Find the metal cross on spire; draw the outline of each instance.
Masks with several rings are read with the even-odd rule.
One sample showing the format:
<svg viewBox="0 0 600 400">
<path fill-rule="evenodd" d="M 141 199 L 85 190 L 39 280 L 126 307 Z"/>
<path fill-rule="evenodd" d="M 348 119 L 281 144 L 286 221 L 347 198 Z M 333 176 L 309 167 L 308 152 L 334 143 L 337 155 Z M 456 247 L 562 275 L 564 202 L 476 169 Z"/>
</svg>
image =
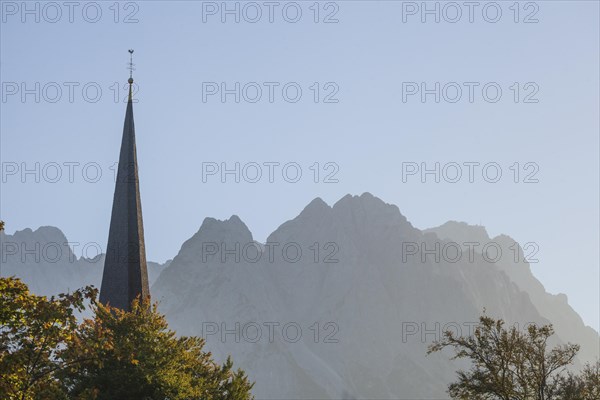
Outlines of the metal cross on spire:
<svg viewBox="0 0 600 400">
<path fill-rule="evenodd" d="M 135 69 L 133 62 L 133 55 L 134 51 L 133 49 L 129 49 L 128 51 L 130 54 L 130 61 L 128 65 L 128 67 L 130 71 L 130 76 L 128 81 L 130 85 L 134 82 L 133 81 L 132 74 Z"/>
</svg>

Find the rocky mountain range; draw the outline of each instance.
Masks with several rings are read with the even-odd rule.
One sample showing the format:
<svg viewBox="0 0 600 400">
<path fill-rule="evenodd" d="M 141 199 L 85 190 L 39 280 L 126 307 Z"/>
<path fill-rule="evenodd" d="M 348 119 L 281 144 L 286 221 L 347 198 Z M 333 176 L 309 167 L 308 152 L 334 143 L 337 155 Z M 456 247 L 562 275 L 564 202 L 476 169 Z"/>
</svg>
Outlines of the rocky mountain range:
<svg viewBox="0 0 600 400">
<path fill-rule="evenodd" d="M 506 235 L 490 238 L 483 227 L 451 221 L 437 228 L 418 230 L 395 207 L 367 193 L 360 196 L 346 195 L 331 207 L 317 197 L 295 218 L 282 224 L 262 244 L 255 241 L 250 230 L 236 215 L 224 221 L 206 218 L 197 233 L 185 242 L 173 260 L 163 265 L 148 263 L 152 295 L 178 334 L 204 336 L 208 348 L 220 362 L 228 355 L 257 382 L 253 391 L 257 399 L 319 399 L 330 398 L 447 399 L 446 388 L 461 364 L 450 360 L 447 354 L 426 355 L 428 345 L 448 329 L 468 335 L 482 312 L 523 328 L 529 323 L 552 323 L 556 329 L 555 343 L 573 342 L 582 345 L 575 367 L 599 357 L 599 337 L 568 304 L 566 296 L 549 294 L 531 272 L 522 248 Z M 2 253 L 0 274 L 20 276 L 35 293 L 48 295 L 91 284 L 99 287 L 104 256 L 89 259 L 75 257 L 69 249 L 54 260 L 52 252 L 38 260 L 22 253 L 22 247 L 52 250 L 48 243 L 68 242 L 58 228 L 42 227 L 35 231 L 27 229 L 11 235 L 0 234 Z"/>
</svg>

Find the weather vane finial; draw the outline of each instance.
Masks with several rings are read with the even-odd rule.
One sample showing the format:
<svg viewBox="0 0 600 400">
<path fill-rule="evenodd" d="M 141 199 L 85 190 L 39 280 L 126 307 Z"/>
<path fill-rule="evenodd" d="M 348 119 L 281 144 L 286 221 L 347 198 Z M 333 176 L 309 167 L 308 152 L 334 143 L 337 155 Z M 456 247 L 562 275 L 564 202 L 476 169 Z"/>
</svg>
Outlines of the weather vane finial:
<svg viewBox="0 0 600 400">
<path fill-rule="evenodd" d="M 128 82 L 130 85 L 134 82 L 133 81 L 132 75 L 134 68 L 135 70 L 132 58 L 133 56 L 134 51 L 133 49 L 129 49 L 128 51 L 130 54 L 130 58 L 129 67 L 128 65 L 130 72 L 130 77 L 128 81 Z"/>
</svg>

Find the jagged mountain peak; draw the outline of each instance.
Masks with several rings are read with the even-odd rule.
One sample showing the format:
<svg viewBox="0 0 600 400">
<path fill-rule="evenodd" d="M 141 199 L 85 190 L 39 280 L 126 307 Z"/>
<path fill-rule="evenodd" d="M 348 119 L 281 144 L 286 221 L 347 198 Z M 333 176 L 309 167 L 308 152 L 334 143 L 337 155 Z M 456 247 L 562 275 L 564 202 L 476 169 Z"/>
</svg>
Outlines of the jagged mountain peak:
<svg viewBox="0 0 600 400">
<path fill-rule="evenodd" d="M 319 197 L 314 198 L 302 211 L 299 216 L 309 217 L 322 215 L 331 211 L 331 207 L 322 199 Z"/>
<path fill-rule="evenodd" d="M 198 257 L 202 258 L 202 254 L 206 251 L 207 246 L 216 247 L 225 246 L 226 249 L 237 244 L 244 246 L 245 244 L 254 242 L 252 234 L 246 224 L 236 215 L 232 215 L 229 219 L 224 220 L 220 220 L 210 217 L 205 218 L 199 229 L 191 238 L 184 242 L 179 252 L 173 261 L 181 261 L 181 259 L 193 259 Z"/>
<path fill-rule="evenodd" d="M 22 230 L 18 230 L 12 235 L 6 235 L 11 236 L 16 239 L 22 238 L 33 239 L 42 239 L 59 242 L 66 242 L 67 240 L 65 235 L 59 228 L 52 226 L 41 226 L 35 230 L 33 230 L 30 228 L 26 228 Z"/>
<path fill-rule="evenodd" d="M 335 203 L 332 209 L 336 219 L 340 221 L 344 221 L 344 225 L 351 223 L 357 226 L 370 227 L 374 227 L 378 226 L 387 228 L 392 227 L 408 231 L 417 231 L 401 212 L 397 206 L 385 202 L 367 191 L 359 196 L 348 194 Z"/>
<path fill-rule="evenodd" d="M 221 220 L 211 217 L 206 217 L 201 225 L 200 230 L 207 229 L 213 229 L 216 227 L 242 227 L 248 230 L 248 229 L 244 222 L 237 215 L 233 214 L 229 219 Z"/>
<path fill-rule="evenodd" d="M 384 202 L 384 201 L 368 192 L 364 192 L 361 196 L 348 194 L 343 197 L 335 203 L 332 209 L 339 213 L 343 213 L 352 212 L 350 213 L 363 212 L 371 215 L 382 214 L 389 216 L 401 217 L 403 220 L 407 220 L 400 212 L 399 208 L 395 205 Z"/>
<path fill-rule="evenodd" d="M 381 208 L 382 209 L 389 207 L 397 208 L 396 206 L 386 203 L 379 198 L 368 192 L 365 192 L 360 195 L 354 195 L 348 194 L 343 197 L 334 204 L 333 208 L 358 207 L 367 207 L 375 209 Z"/>
<path fill-rule="evenodd" d="M 441 240 L 451 240 L 465 242 L 475 241 L 480 242 L 486 242 L 490 240 L 490 237 L 485 227 L 480 225 L 473 225 L 460 221 L 451 220 L 439 226 L 427 229 L 422 232 L 430 233 L 431 232 L 436 234 Z"/>
<path fill-rule="evenodd" d="M 196 239 L 201 238 L 212 237 L 216 239 L 224 239 L 228 237 L 240 237 L 238 236 L 249 237 L 252 241 L 252 234 L 247 225 L 235 214 L 228 219 L 222 220 L 210 217 L 206 217 L 197 232 L 187 241 L 193 241 Z"/>
<path fill-rule="evenodd" d="M 370 193 L 366 192 L 360 195 L 345 195 L 331 206 L 318 197 L 313 200 L 294 218 L 283 223 L 269 237 L 266 241 L 279 241 L 286 238 L 292 232 L 302 232 L 306 238 L 330 241 L 338 240 L 338 232 L 356 232 L 360 235 L 368 236 L 372 233 L 387 235 L 391 231 L 403 232 L 410 234 L 418 234 L 418 230 L 411 225 L 396 205 L 389 204 Z"/>
<path fill-rule="evenodd" d="M 515 243 L 515 239 L 508 235 L 504 234 L 500 234 L 491 239 L 492 240 L 499 243 L 508 245 L 514 243 Z"/>
<path fill-rule="evenodd" d="M 518 246 L 520 252 L 522 253 L 522 249 L 519 243 L 515 239 L 508 235 L 504 234 L 500 234 L 492 238 L 485 227 L 481 225 L 473 225 L 466 222 L 451 220 L 437 227 L 426 229 L 423 232 L 427 234 L 434 233 L 442 240 L 448 240 L 461 243 L 466 242 L 476 242 L 480 243 L 493 242 L 498 244 L 508 249 L 513 249 L 514 244 Z"/>
<path fill-rule="evenodd" d="M 61 258 L 72 260 L 77 260 L 77 258 L 73 253 L 65 235 L 59 228 L 52 226 L 41 226 L 35 230 L 28 228 L 21 230 L 17 230 L 14 234 L 10 235 L 4 233 L 0 237 L 4 243 L 12 242 L 17 248 L 18 253 L 15 256 L 19 258 L 23 257 L 27 260 L 34 262 L 37 260 L 42 263 L 53 262 Z M 35 253 L 28 252 L 28 249 L 34 252 Z M 42 253 L 47 256 L 41 257 Z M 44 251 L 40 250 L 42 247 Z"/>
</svg>

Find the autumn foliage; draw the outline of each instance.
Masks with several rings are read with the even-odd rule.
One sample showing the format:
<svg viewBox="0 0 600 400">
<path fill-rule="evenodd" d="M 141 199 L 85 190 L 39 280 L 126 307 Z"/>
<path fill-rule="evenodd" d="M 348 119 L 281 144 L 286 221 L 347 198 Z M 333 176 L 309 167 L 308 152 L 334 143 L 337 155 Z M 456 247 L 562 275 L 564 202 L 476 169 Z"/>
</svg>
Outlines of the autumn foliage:
<svg viewBox="0 0 600 400">
<path fill-rule="evenodd" d="M 48 400 L 68 399 L 129 400 L 190 400 L 195 399 L 218 400 L 244 400 L 252 398 L 250 391 L 253 385 L 242 370 L 234 371 L 230 358 L 222 366 L 214 362 L 209 352 L 203 352 L 204 340 L 196 337 L 179 337 L 169 329 L 165 317 L 157 312 L 156 305 L 145 301 L 135 301 L 130 312 L 104 306 L 97 301 L 97 290 L 90 287 L 49 298 L 32 294 L 24 283 L 14 278 L 0 278 L 0 398 L 15 400 L 43 399 Z M 88 306 L 94 317 L 81 321 L 77 317 Z"/>
</svg>

